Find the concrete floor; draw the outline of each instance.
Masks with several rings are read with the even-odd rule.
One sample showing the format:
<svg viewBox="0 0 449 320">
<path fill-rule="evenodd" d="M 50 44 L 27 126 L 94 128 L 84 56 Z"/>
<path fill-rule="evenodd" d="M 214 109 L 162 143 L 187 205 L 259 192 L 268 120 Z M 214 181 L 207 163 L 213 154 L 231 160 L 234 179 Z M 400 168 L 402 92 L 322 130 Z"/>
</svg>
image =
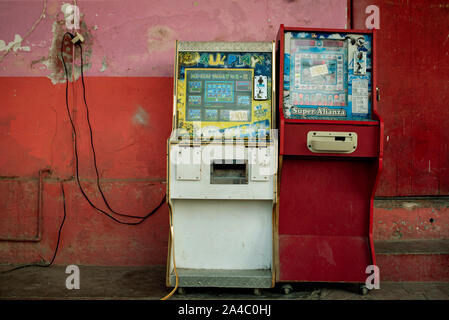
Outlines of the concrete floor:
<svg viewBox="0 0 449 320">
<path fill-rule="evenodd" d="M 112 267 L 80 266 L 80 290 L 68 290 L 65 285 L 66 279 L 69 275 L 65 273 L 66 266 L 53 266 L 49 268 L 38 268 L 34 267 L 17 270 L 9 273 L 0 273 L 0 295 L 0 299 L 159 299 L 169 293 L 170 289 L 165 287 L 165 267 Z M 381 282 L 381 289 L 371 291 L 366 297 L 358 294 L 355 286 L 346 284 L 293 284 L 294 292 L 288 295 L 283 294 L 280 285 L 272 289 L 263 290 L 261 296 L 255 296 L 252 290 L 244 289 L 187 288 L 185 295 L 176 294 L 170 299 L 187 299 L 191 300 L 220 299 L 273 299 L 280 300 L 284 299 L 293 300 L 358 300 L 362 299 L 373 300 L 435 300 L 449 300 L 449 283 L 439 283 L 429 282 L 425 283 L 409 282 L 402 283 L 392 282 Z M 10 269 L 14 266 L 0 265 L 0 272 Z"/>
</svg>

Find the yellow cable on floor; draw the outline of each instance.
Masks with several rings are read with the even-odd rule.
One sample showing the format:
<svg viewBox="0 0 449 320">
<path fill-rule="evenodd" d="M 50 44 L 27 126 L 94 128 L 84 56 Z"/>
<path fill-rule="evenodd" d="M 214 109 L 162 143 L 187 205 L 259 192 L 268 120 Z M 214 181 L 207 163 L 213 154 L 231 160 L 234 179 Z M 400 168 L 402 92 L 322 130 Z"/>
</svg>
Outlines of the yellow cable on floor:
<svg viewBox="0 0 449 320">
<path fill-rule="evenodd" d="M 175 286 L 173 290 L 167 295 L 160 300 L 166 300 L 170 298 L 176 291 L 178 287 L 178 283 L 179 279 L 178 280 L 178 275 L 176 267 L 175 259 L 174 244 L 174 230 L 172 220 L 172 212 L 170 206 L 169 204 L 169 209 L 170 227 L 171 247 L 172 256 L 173 258 L 173 262 L 175 277 Z"/>
</svg>

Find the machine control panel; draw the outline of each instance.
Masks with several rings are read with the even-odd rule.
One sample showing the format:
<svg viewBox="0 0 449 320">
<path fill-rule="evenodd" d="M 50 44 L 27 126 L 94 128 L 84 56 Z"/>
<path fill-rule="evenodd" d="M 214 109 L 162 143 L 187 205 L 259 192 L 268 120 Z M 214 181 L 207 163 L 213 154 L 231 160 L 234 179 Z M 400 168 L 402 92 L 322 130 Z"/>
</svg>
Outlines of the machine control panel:
<svg viewBox="0 0 449 320">
<path fill-rule="evenodd" d="M 355 151 L 357 147 L 357 133 L 353 132 L 336 132 L 324 131 L 326 132 L 318 131 L 309 131 L 307 137 L 307 146 L 310 151 L 314 153 L 351 153 Z"/>
</svg>

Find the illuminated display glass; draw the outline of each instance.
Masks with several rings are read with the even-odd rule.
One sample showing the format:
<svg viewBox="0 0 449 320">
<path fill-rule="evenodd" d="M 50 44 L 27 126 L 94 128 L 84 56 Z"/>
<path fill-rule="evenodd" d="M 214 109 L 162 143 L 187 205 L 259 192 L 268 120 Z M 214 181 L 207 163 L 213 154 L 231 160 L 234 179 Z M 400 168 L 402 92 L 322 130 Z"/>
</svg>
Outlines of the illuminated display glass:
<svg viewBox="0 0 449 320">
<path fill-rule="evenodd" d="M 205 121 L 214 122 L 219 121 L 250 122 L 251 118 L 252 84 L 253 70 L 249 69 L 186 69 L 186 78 L 187 82 L 186 99 L 187 103 L 186 108 L 186 121 Z"/>
<path fill-rule="evenodd" d="M 321 40 L 299 39 L 291 39 L 291 51 L 292 55 L 291 64 L 291 101 L 292 105 L 309 105 L 332 106 L 347 106 L 345 81 L 347 77 L 347 64 L 344 63 L 344 56 L 346 48 L 345 41 L 337 40 Z"/>
</svg>

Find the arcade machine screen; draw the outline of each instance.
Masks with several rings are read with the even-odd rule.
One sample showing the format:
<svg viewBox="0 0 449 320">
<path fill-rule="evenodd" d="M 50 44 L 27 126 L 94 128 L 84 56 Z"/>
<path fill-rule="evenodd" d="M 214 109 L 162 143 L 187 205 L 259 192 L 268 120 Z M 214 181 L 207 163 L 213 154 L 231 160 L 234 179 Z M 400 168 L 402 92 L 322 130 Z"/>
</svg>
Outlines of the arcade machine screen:
<svg viewBox="0 0 449 320">
<path fill-rule="evenodd" d="M 228 122 L 232 121 L 239 122 L 251 122 L 252 114 L 252 86 L 253 70 L 236 70 L 192 69 L 186 69 L 187 89 L 186 121 L 219 121 Z"/>
<path fill-rule="evenodd" d="M 371 120 L 371 35 L 334 34 L 303 32 L 287 32 L 285 38 L 284 93 L 284 117 L 292 119 L 314 119 Z"/>
<path fill-rule="evenodd" d="M 221 52 L 189 51 L 187 52 L 179 52 L 177 71 L 177 122 L 176 127 L 180 133 L 188 135 L 201 133 L 202 136 L 210 136 L 221 135 L 242 138 L 250 138 L 268 135 L 272 124 L 273 107 L 272 102 L 272 52 Z"/>
</svg>

